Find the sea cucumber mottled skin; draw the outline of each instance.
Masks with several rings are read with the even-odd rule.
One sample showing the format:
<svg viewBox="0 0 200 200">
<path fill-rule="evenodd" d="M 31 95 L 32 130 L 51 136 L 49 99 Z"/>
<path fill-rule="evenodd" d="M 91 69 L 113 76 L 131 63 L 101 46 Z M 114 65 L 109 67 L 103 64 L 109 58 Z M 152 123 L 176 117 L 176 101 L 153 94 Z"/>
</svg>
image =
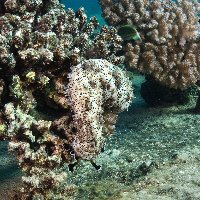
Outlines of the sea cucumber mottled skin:
<svg viewBox="0 0 200 200">
<path fill-rule="evenodd" d="M 133 88 L 131 87 L 131 83 L 126 76 L 124 71 L 118 67 L 112 64 L 105 60 L 99 59 L 91 59 L 83 62 L 76 66 L 72 68 L 72 71 L 69 75 L 69 82 L 67 90 L 67 94 L 69 95 L 70 105 L 74 114 L 73 117 L 77 131 L 77 133 L 72 143 L 72 146 L 76 155 L 84 160 L 91 160 L 95 158 L 100 152 L 103 147 L 104 143 L 104 135 L 107 135 L 108 129 L 105 125 L 105 120 L 104 116 L 108 115 L 108 113 L 118 114 L 120 112 L 128 108 L 134 97 L 133 94 Z M 112 126 L 113 121 L 110 116 L 110 122 Z"/>
</svg>

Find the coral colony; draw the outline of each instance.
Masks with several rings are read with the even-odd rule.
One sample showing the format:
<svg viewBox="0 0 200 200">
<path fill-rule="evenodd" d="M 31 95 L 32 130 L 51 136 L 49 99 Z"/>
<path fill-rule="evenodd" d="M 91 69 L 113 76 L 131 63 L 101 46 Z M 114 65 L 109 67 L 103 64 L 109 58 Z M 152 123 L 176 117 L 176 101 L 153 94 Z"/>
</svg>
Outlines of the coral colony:
<svg viewBox="0 0 200 200">
<path fill-rule="evenodd" d="M 99 168 L 94 161 L 103 148 L 105 138 L 114 132 L 116 120 L 119 113 L 127 109 L 134 98 L 131 83 L 126 76 L 126 72 L 117 66 L 125 61 L 129 66 L 137 69 L 145 74 L 153 76 L 155 80 L 170 87 L 184 89 L 189 85 L 195 84 L 199 77 L 200 58 L 199 53 L 199 26 L 197 14 L 200 5 L 195 1 L 184 0 L 175 2 L 162 0 L 136 0 L 101 0 L 103 15 L 107 22 L 114 27 L 102 26 L 98 32 L 99 23 L 96 17 L 91 17 L 89 23 L 83 7 L 75 12 L 71 8 L 66 9 L 58 0 L 2 0 L 0 4 L 0 100 L 1 104 L 0 119 L 0 140 L 8 140 L 8 151 L 15 154 L 24 175 L 22 179 L 23 185 L 12 199 L 72 199 L 76 192 L 76 188 L 67 182 L 67 173 L 59 170 L 63 164 L 68 163 L 70 171 L 81 160 L 90 161 L 94 167 Z"/>
<path fill-rule="evenodd" d="M 124 57 L 116 57 L 116 51 L 122 48 L 122 40 L 115 28 L 109 28 L 105 25 L 98 31 L 99 24 L 96 17 L 92 17 L 87 24 L 87 16 L 82 7 L 75 13 L 71 8 L 67 9 L 57 0 L 36 1 L 32 0 L 24 1 L 9 0 L 1 1 L 0 8 L 0 97 L 1 103 L 0 126 L 0 140 L 8 140 L 8 148 L 10 152 L 16 153 L 16 158 L 24 174 L 22 178 L 23 186 L 13 198 L 18 199 L 63 199 L 73 197 L 77 191 L 74 185 L 68 185 L 66 178 L 68 172 L 58 171 L 64 163 L 69 163 L 69 169 L 73 171 L 73 166 L 81 160 L 89 160 L 98 170 L 99 166 L 93 161 L 101 151 L 104 145 L 104 139 L 114 132 L 115 125 L 118 113 L 127 110 L 133 99 L 133 88 L 124 71 L 116 66 L 124 61 Z"/>
<path fill-rule="evenodd" d="M 198 1 L 182 0 L 178 0 L 176 5 L 175 1 L 168 0 L 100 0 L 100 4 L 102 5 L 103 15 L 104 19 L 118 30 L 125 25 L 134 25 L 140 35 L 141 41 L 135 41 L 133 40 L 127 43 L 124 47 L 125 55 L 127 64 L 132 68 L 135 68 L 144 74 L 152 76 L 156 81 L 171 88 L 187 89 L 187 86 L 195 84 L 200 78 L 200 61 L 199 22 L 199 18 L 197 17 L 200 7 Z"/>
</svg>

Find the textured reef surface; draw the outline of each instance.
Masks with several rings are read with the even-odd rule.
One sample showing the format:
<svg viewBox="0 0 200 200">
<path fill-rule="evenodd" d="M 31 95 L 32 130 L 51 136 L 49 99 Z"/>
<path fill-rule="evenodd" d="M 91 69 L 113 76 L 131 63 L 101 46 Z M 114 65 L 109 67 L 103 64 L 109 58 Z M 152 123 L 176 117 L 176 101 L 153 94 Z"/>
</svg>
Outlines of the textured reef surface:
<svg viewBox="0 0 200 200">
<path fill-rule="evenodd" d="M 190 198 L 196 200 L 200 198 L 199 187 L 200 182 L 199 159 L 200 154 L 199 149 L 200 135 L 199 131 L 200 119 L 200 115 L 192 112 L 196 99 L 192 99 L 189 105 L 179 106 L 159 107 L 155 108 L 147 107 L 139 92 L 141 83 L 146 80 L 139 75 L 135 75 L 134 80 L 135 94 L 136 98 L 130 108 L 128 112 L 121 113 L 117 122 L 115 132 L 106 142 L 105 151 L 99 155 L 95 161 L 97 165 L 101 165 L 101 169 L 97 171 L 89 162 L 81 162 L 74 167 L 74 171 L 67 174 L 68 184 L 73 184 L 77 186 L 77 194 L 74 200 L 94 199 L 99 200 L 104 199 L 111 200 L 115 199 L 119 200 L 134 199 L 186 199 Z M 4 196 L 10 192 L 17 185 L 21 175 L 20 171 L 15 171 L 17 167 L 14 157 L 12 159 L 4 155 L 1 156 L 1 169 L 5 169 L 13 164 L 15 166 L 7 172 L 8 174 L 1 184 L 0 194 Z M 61 170 L 68 171 L 68 166 L 64 165 Z M 9 184 L 10 188 L 6 185 Z"/>
<path fill-rule="evenodd" d="M 118 30 L 121 26 L 129 24 L 135 26 L 140 36 L 141 40 L 139 41 L 128 41 L 124 46 L 126 61 L 130 68 L 135 68 L 141 72 L 150 76 L 158 82 L 171 88 L 185 89 L 189 85 L 195 84 L 199 78 L 199 67 L 200 63 L 199 58 L 199 20 L 198 15 L 200 7 L 198 1 L 181 0 L 176 3 L 174 1 L 162 0 L 144 0 L 139 1 L 129 0 L 100 0 L 100 4 L 102 5 L 104 19 L 107 20 L 108 24 L 113 26 Z"/>
<path fill-rule="evenodd" d="M 75 10 L 64 5 L 58 0 L 0 0 L 0 150 L 0 200 L 34 200 L 75 199 L 79 200 L 100 199 L 200 199 L 199 145 L 200 137 L 199 129 L 200 117 L 199 113 L 200 101 L 199 95 L 200 63 L 199 17 L 200 5 L 197 1 L 181 0 L 176 2 L 169 0 L 100 0 L 98 6 L 102 9 L 104 21 L 99 22 L 97 16 L 92 16 L 92 11 L 85 11 L 84 7 L 80 7 Z"/>
<path fill-rule="evenodd" d="M 69 164 L 69 169 L 73 172 L 73 166 L 81 160 L 89 160 L 95 168 L 99 168 L 93 160 L 103 151 L 105 138 L 114 133 L 115 125 L 119 113 L 127 109 L 134 98 L 132 85 L 124 70 L 117 66 L 124 61 L 123 56 L 116 56 L 116 52 L 122 48 L 121 44 L 122 40 L 115 28 L 105 25 L 100 28 L 97 18 L 93 16 L 88 20 L 83 7 L 79 8 L 76 12 L 70 8 L 66 9 L 58 0 L 18 1 L 2 0 L 0 6 L 0 99 L 1 103 L 0 118 L 0 139 L 8 141 L 8 151 L 14 154 L 23 173 L 22 180 L 23 185 L 12 198 L 17 199 L 55 199 L 72 198 L 76 193 L 76 187 L 68 184 L 67 174 L 68 170 L 62 171 L 61 167 L 65 164 Z"/>
</svg>

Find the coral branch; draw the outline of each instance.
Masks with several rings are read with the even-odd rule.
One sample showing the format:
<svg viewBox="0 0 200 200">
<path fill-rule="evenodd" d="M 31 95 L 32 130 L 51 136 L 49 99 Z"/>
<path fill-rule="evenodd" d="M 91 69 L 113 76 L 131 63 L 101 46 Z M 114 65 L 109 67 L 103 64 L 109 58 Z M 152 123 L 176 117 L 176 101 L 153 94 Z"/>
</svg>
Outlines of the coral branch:
<svg viewBox="0 0 200 200">
<path fill-rule="evenodd" d="M 181 0 L 177 1 L 177 5 L 173 0 L 140 0 L 136 1 L 132 0 L 100 0 L 100 4 L 102 5 L 103 17 L 107 20 L 109 24 L 114 26 L 118 29 L 122 26 L 128 24 L 135 25 L 142 41 L 129 41 L 127 45 L 124 48 L 126 60 L 130 68 L 135 68 L 147 75 L 151 75 L 158 82 L 171 88 L 178 88 L 182 90 L 186 89 L 187 86 L 195 84 L 200 78 L 200 69 L 199 54 L 200 50 L 198 13 L 200 9 L 200 4 L 195 0 Z"/>
</svg>

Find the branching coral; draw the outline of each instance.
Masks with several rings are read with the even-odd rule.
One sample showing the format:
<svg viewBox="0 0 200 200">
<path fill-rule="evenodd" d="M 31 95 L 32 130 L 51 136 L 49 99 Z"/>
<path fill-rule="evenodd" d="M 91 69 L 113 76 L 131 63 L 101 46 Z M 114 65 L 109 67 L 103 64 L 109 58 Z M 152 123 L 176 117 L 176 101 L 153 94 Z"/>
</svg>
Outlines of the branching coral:
<svg viewBox="0 0 200 200">
<path fill-rule="evenodd" d="M 60 131 L 58 120 L 53 121 L 36 119 L 37 114 L 29 114 L 33 107 L 35 107 L 35 100 L 29 101 L 33 98 L 31 92 L 26 90 L 23 85 L 24 84 L 17 76 L 13 76 L 13 83 L 10 87 L 15 101 L 6 104 L 4 113 L 6 118 L 9 123 L 7 125 L 7 130 L 4 130 L 5 134 L 4 138 L 9 140 L 8 146 L 9 152 L 13 153 L 16 152 L 16 157 L 19 163 L 19 167 L 21 167 L 25 175 L 22 179 L 24 186 L 20 189 L 20 193 L 13 199 L 45 199 L 62 198 L 74 196 L 76 192 L 75 186 L 69 186 L 66 181 L 67 173 L 58 170 L 64 162 L 68 163 L 72 161 L 73 157 L 70 153 L 72 150 L 69 145 L 70 141 L 70 136 L 73 135 L 72 126 L 72 122 L 69 118 L 65 117 L 65 124 L 68 124 L 68 128 L 64 127 L 62 128 L 66 128 L 63 134 Z"/>
<path fill-rule="evenodd" d="M 109 24 L 114 26 L 118 29 L 122 26 L 128 24 L 135 25 L 141 37 L 141 41 L 129 41 L 124 49 L 127 62 L 131 68 L 135 68 L 147 75 L 153 76 L 155 80 L 171 88 L 185 89 L 189 85 L 194 85 L 200 78 L 200 63 L 199 56 L 200 52 L 199 35 L 199 24 L 197 15 L 200 8 L 199 3 L 195 0 L 178 0 L 176 4 L 173 0 L 140 0 L 136 1 L 130 0 L 100 0 L 100 4 L 102 5 L 104 19 L 105 18 Z"/>
<path fill-rule="evenodd" d="M 9 140 L 8 147 L 11 153 L 16 153 L 16 157 L 24 173 L 23 186 L 14 198 L 19 199 L 68 199 L 76 194 L 76 188 L 67 184 L 67 173 L 60 170 L 64 163 L 72 163 L 75 156 L 85 160 L 95 159 L 103 146 L 104 138 L 114 132 L 114 126 L 117 118 L 117 114 L 127 108 L 133 98 L 131 85 L 122 70 L 114 65 L 123 62 L 123 57 L 114 56 L 121 47 L 122 41 L 115 28 L 102 27 L 99 33 L 97 29 L 99 25 L 96 17 L 92 17 L 87 24 L 87 16 L 81 7 L 76 13 L 71 9 L 65 10 L 63 5 L 57 0 L 13 0 L 2 0 L 0 4 L 0 100 L 1 104 L 0 117 L 0 140 Z M 75 103 L 80 106 L 81 111 L 76 108 Z M 88 118 L 83 119 L 80 112 Z M 75 91 L 76 86 L 81 90 Z M 84 94 L 79 93 L 82 89 Z M 80 137 L 84 136 L 85 141 Z M 86 107 L 82 106 L 83 102 Z M 84 123 L 92 123 L 87 125 Z"/>
<path fill-rule="evenodd" d="M 72 109 L 64 109 L 60 118 L 53 120 L 41 120 L 36 118 L 46 119 L 42 115 L 35 113 L 36 99 L 32 95 L 32 91 L 28 89 L 30 84 L 33 84 L 34 80 L 30 81 L 22 82 L 18 76 L 13 76 L 13 80 L 10 89 L 12 95 L 15 101 L 6 104 L 4 113 L 8 123 L 2 131 L 6 132 L 4 138 L 9 140 L 8 148 L 10 152 L 17 152 L 16 157 L 19 162 L 19 165 L 27 176 L 23 177 L 24 186 L 18 196 L 18 198 L 25 199 L 31 198 L 50 199 L 60 197 L 69 197 L 76 193 L 74 186 L 68 186 L 66 180 L 67 174 L 59 171 L 59 168 L 65 163 L 69 163 L 73 161 L 74 155 L 83 160 L 93 160 L 101 151 L 104 145 L 104 139 L 114 132 L 114 125 L 117 119 L 117 114 L 127 108 L 133 99 L 131 83 L 127 78 L 124 71 L 105 60 L 95 59 L 90 59 L 72 68 L 72 72 L 68 74 L 69 82 L 65 89 L 68 101 L 68 106 Z"/>
</svg>

